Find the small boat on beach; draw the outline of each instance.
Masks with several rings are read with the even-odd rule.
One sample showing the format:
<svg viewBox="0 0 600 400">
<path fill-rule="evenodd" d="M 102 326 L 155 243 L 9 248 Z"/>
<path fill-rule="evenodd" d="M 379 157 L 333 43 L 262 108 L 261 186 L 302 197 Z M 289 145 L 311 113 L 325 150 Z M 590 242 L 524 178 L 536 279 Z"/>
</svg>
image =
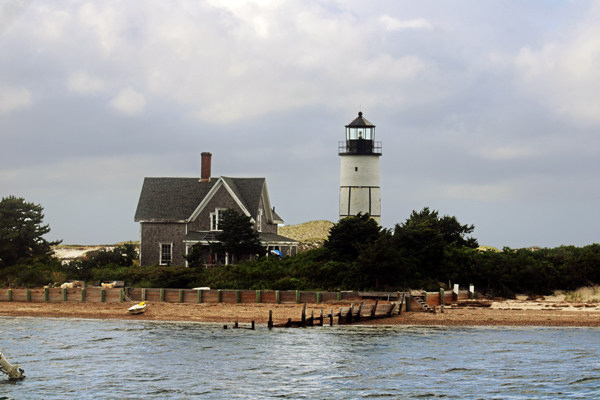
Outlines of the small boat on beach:
<svg viewBox="0 0 600 400">
<path fill-rule="evenodd" d="M 131 314 L 140 314 L 145 312 L 147 307 L 147 306 L 146 302 L 142 302 L 140 303 L 135 305 L 129 308 L 128 311 Z"/>
</svg>

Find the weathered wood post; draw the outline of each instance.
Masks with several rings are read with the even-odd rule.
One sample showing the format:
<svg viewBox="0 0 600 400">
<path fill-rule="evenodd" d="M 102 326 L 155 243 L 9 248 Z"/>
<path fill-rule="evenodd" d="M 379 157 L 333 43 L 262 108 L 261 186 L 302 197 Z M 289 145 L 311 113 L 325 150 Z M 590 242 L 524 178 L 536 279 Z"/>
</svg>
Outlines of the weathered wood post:
<svg viewBox="0 0 600 400">
<path fill-rule="evenodd" d="M 86 296 L 86 290 L 87 289 L 83 288 L 81 290 L 81 302 L 85 302 Z"/>
<path fill-rule="evenodd" d="M 239 290 L 236 290 L 236 303 L 241 303 L 241 295 Z"/>
<path fill-rule="evenodd" d="M 276 297 L 276 303 L 279 304 L 281 303 L 280 292 L 278 289 L 275 293 Z"/>
<path fill-rule="evenodd" d="M 218 303 L 222 303 L 222 290 L 219 289 L 217 293 L 217 301 Z"/>
<path fill-rule="evenodd" d="M 440 297 L 439 302 L 440 305 L 444 305 L 445 303 L 444 299 L 445 293 L 444 289 L 442 288 L 440 288 L 439 293 L 440 293 L 439 296 Z"/>
<path fill-rule="evenodd" d="M 317 292 L 317 303 L 320 304 L 322 300 L 322 294 L 321 292 Z"/>
<path fill-rule="evenodd" d="M 256 303 L 261 303 L 261 292 L 262 291 L 258 290 L 256 292 Z"/>
<path fill-rule="evenodd" d="M 337 300 L 340 301 L 342 300 L 342 295 L 341 291 L 338 291 L 337 294 Z"/>
<path fill-rule="evenodd" d="M 454 284 L 453 295 L 453 301 L 456 302 L 458 301 L 459 286 L 458 284 Z"/>
<path fill-rule="evenodd" d="M 164 288 L 161 288 L 160 291 L 160 301 L 163 302 L 165 301 L 165 293 Z"/>
<path fill-rule="evenodd" d="M 361 318 L 362 309 L 363 305 L 363 303 L 361 302 L 358 308 L 358 312 L 356 318 L 356 322 L 359 322 Z"/>
<path fill-rule="evenodd" d="M 146 301 L 146 289 L 144 288 L 140 291 L 142 292 L 141 295 L 141 299 L 142 301 Z"/>
<path fill-rule="evenodd" d="M 251 321 L 251 326 L 250 330 L 255 330 L 255 321 Z"/>
<path fill-rule="evenodd" d="M 309 320 L 308 321 L 307 325 L 310 326 L 314 326 L 314 310 L 311 310 L 311 316 Z"/>
<path fill-rule="evenodd" d="M 469 289 L 469 299 L 473 300 L 474 298 L 474 285 L 472 284 L 470 284 Z"/>
<path fill-rule="evenodd" d="M 119 294 L 119 303 L 123 303 L 124 297 L 124 291 L 121 287 Z"/>
<path fill-rule="evenodd" d="M 306 303 L 303 304 L 303 305 L 301 317 L 301 325 L 302 327 L 306 327 Z"/>
<path fill-rule="evenodd" d="M 238 327 L 238 321 L 239 320 L 235 319 L 235 323 L 234 324 L 233 329 L 237 329 Z"/>
<path fill-rule="evenodd" d="M 343 319 L 342 313 L 342 309 L 340 306 L 338 317 L 338 325 L 341 325 L 342 323 L 342 317 Z"/>
<path fill-rule="evenodd" d="M 323 326 L 324 322 L 324 318 L 323 309 L 321 309 L 320 311 L 320 315 L 319 322 L 320 320 L 319 326 Z"/>
<path fill-rule="evenodd" d="M 413 293 L 409 292 L 407 297 L 406 300 L 406 311 L 408 312 L 412 311 L 412 294 Z"/>
<path fill-rule="evenodd" d="M 333 319 L 334 317 L 333 308 L 331 309 L 330 318 L 330 326 L 333 326 Z"/>
<path fill-rule="evenodd" d="M 12 289 L 9 288 L 7 291 L 7 299 L 8 301 L 12 301 Z"/>
<path fill-rule="evenodd" d="M 183 289 L 179 289 L 179 302 L 182 303 L 183 303 L 184 299 L 184 293 Z"/>
<path fill-rule="evenodd" d="M 31 290 L 29 289 L 27 289 L 26 294 L 26 301 L 29 302 L 31 301 Z"/>
<path fill-rule="evenodd" d="M 44 288 L 44 300 L 45 302 L 49 301 L 49 290 L 48 288 Z"/>
<path fill-rule="evenodd" d="M 197 302 L 198 304 L 202 303 L 202 290 L 200 289 L 201 290 L 197 290 Z"/>
<path fill-rule="evenodd" d="M 273 327 L 273 323 L 272 310 L 269 310 L 269 314 L 268 329 L 272 329 Z"/>
<path fill-rule="evenodd" d="M 378 299 L 376 299 L 375 303 L 371 311 L 371 319 L 374 319 L 376 314 L 376 311 L 378 303 Z"/>
<path fill-rule="evenodd" d="M 62 301 L 67 301 L 67 290 L 66 288 L 62 288 Z"/>
<path fill-rule="evenodd" d="M 296 292 L 296 304 L 300 304 L 300 293 L 297 289 Z"/>
<path fill-rule="evenodd" d="M 106 292 L 104 288 L 102 288 L 101 291 L 101 302 L 105 302 L 106 294 Z"/>
</svg>

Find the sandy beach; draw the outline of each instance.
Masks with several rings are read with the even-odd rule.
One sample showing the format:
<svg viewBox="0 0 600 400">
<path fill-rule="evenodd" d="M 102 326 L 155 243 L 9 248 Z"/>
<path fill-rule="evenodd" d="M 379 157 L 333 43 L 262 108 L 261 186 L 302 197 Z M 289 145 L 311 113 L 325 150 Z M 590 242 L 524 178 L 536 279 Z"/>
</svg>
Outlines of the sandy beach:
<svg viewBox="0 0 600 400">
<path fill-rule="evenodd" d="M 180 321 L 231 324 L 236 320 L 242 323 L 267 324 L 270 309 L 275 322 L 285 322 L 288 318 L 299 319 L 303 305 L 291 304 L 241 304 L 207 303 L 198 304 L 149 302 L 147 313 L 137 315 L 129 315 L 126 310 L 134 303 L 104 303 L 52 302 L 46 303 L 0 302 L 0 316 L 114 319 L 122 319 L 158 321 Z M 456 305 L 446 306 L 443 313 L 407 312 L 389 318 L 360 322 L 366 325 L 432 325 L 455 326 L 600 326 L 600 305 L 596 303 L 558 301 L 553 299 L 536 301 L 516 300 L 473 302 L 465 301 Z M 308 316 L 313 310 L 317 316 L 322 308 L 326 314 L 332 309 L 336 312 L 340 307 L 351 305 L 345 301 L 326 304 L 307 304 Z"/>
</svg>

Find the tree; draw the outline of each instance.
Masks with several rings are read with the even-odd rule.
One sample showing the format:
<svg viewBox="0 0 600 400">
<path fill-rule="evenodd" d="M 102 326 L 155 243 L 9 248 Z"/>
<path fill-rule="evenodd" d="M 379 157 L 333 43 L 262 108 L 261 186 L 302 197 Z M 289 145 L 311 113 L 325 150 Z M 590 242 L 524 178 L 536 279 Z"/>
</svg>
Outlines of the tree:
<svg viewBox="0 0 600 400">
<path fill-rule="evenodd" d="M 376 240 L 379 236 L 381 228 L 374 219 L 370 218 L 370 214 L 364 214 L 360 213 L 355 216 L 350 216 L 342 219 L 330 229 L 329 238 L 325 241 L 324 246 L 329 252 L 331 259 L 335 261 L 349 261 L 356 260 L 360 253 L 362 247 L 367 246 Z"/>
<path fill-rule="evenodd" d="M 9 196 L 0 200 L 0 268 L 11 266 L 24 262 L 31 262 L 37 259 L 49 258 L 52 254 L 52 246 L 59 244 L 61 241 L 49 242 L 42 237 L 50 231 L 49 225 L 42 225 L 44 215 L 42 214 L 43 208 L 41 205 L 27 202 L 22 198 L 18 198 L 13 196 Z"/>
<path fill-rule="evenodd" d="M 477 239 L 465 236 L 473 232 L 475 225 L 461 225 L 454 216 L 447 216 L 440 217 L 437 211 L 431 211 L 427 206 L 420 212 L 413 211 L 410 217 L 402 224 L 396 224 L 394 234 L 400 246 L 406 250 L 406 255 L 417 261 L 418 272 L 424 276 L 444 280 L 452 279 L 453 271 L 447 255 L 457 253 L 448 251 L 450 247 L 457 249 L 473 249 L 478 247 Z"/>
<path fill-rule="evenodd" d="M 235 256 L 235 260 L 240 260 L 242 255 L 246 254 L 263 256 L 266 252 L 266 248 L 261 243 L 258 233 L 254 230 L 252 221 L 250 217 L 238 213 L 235 209 L 229 208 L 223 212 L 222 222 L 221 220 L 218 227 L 222 229 L 215 237 L 216 241 L 211 244 L 211 250 L 215 253 L 221 253 L 226 252 Z"/>
</svg>

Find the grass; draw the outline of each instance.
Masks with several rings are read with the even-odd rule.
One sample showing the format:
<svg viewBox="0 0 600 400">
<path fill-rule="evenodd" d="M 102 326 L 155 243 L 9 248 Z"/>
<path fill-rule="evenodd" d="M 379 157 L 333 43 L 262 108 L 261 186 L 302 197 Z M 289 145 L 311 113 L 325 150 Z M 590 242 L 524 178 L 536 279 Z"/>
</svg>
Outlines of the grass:
<svg viewBox="0 0 600 400">
<path fill-rule="evenodd" d="M 319 241 L 327 239 L 329 231 L 334 224 L 332 222 L 324 220 L 318 220 L 316 221 L 312 221 L 296 225 L 283 226 L 278 229 L 278 233 L 283 236 L 302 242 Z"/>
</svg>

